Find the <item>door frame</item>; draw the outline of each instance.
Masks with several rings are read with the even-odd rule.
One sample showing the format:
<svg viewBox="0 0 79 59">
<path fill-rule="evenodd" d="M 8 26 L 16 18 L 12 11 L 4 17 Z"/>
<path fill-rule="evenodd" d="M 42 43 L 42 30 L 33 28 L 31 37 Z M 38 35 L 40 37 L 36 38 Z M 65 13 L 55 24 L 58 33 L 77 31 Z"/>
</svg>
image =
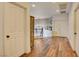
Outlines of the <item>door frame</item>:
<svg viewBox="0 0 79 59">
<path fill-rule="evenodd" d="M 32 35 L 31 31 L 31 27 L 30 27 L 30 45 L 31 51 L 34 47 L 34 28 L 33 26 L 33 37 L 32 36 L 31 38 Z M 33 21 L 32 19 L 33 22 L 32 25 L 34 26 L 34 20 L 34 16 L 30 16 L 30 21 L 33 17 Z M 30 22 L 30 26 L 31 26 L 31 20 Z M 32 41 L 31 43 L 32 39 L 33 41 L 33 43 Z M 31 40 L 32 37 L 33 38 L 33 39 L 32 38 Z"/>
<path fill-rule="evenodd" d="M 24 22 L 24 52 L 25 54 L 26 44 L 26 21 L 27 17 L 26 19 L 27 13 L 26 15 L 27 9 L 28 8 L 21 5 L 16 2 L 5 2 L 8 3 L 9 3 L 19 7 L 23 9 L 24 9 L 24 19 L 25 17 Z M 3 51 L 3 56 L 7 56 L 5 54 L 5 48 L 4 44 L 6 43 L 3 42 L 3 48 L 4 46 Z M 3 19 L 3 28 L 4 26 L 4 18 Z M 4 27 L 3 29 L 3 35 L 4 33 Z M 4 39 L 4 35 L 3 37 L 3 41 L 5 41 Z M 4 15 L 2 16 L 4 17 Z M 4 3 L 4 4 L 5 4 L 6 3 Z M 5 7 L 4 8 L 5 10 Z"/>
<path fill-rule="evenodd" d="M 74 36 L 74 50 L 76 50 L 76 33 L 77 35 L 76 31 L 76 27 L 77 29 L 76 24 L 76 13 L 79 8 L 79 4 L 78 4 L 74 11 L 74 34 L 73 32 Z"/>
</svg>

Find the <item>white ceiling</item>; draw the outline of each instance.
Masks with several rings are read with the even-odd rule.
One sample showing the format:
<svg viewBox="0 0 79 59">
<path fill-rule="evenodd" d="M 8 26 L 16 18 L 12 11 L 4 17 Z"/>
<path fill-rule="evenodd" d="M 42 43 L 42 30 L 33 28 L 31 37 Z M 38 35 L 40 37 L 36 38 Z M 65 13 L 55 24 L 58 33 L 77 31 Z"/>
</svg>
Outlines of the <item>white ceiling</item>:
<svg viewBox="0 0 79 59">
<path fill-rule="evenodd" d="M 60 14 L 60 12 L 56 12 L 56 10 L 59 10 L 59 4 L 62 4 L 59 2 L 29 2 L 30 8 L 30 15 L 33 16 L 37 19 L 40 18 L 38 19 L 43 18 L 48 18 L 54 16 L 52 15 L 56 15 Z M 69 10 L 71 6 L 71 3 L 67 3 L 66 13 L 69 13 Z M 35 6 L 37 7 L 32 7 L 33 4 L 37 5 Z M 62 3 L 64 3 L 63 1 Z"/>
</svg>

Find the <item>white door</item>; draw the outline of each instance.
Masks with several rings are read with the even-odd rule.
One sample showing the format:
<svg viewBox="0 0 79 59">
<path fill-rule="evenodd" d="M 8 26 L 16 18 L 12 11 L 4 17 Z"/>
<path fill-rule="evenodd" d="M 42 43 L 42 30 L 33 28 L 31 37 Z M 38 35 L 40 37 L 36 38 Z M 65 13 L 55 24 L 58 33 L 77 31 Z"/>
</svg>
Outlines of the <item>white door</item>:
<svg viewBox="0 0 79 59">
<path fill-rule="evenodd" d="M 3 3 L 0 3 L 0 56 L 3 56 Z"/>
<path fill-rule="evenodd" d="M 76 14 L 76 20 L 75 18 L 76 22 L 75 25 L 76 23 L 76 28 L 75 26 L 76 30 L 76 34 L 77 32 L 76 37 L 76 44 L 75 42 L 76 46 L 76 51 L 79 57 L 79 9 L 77 9 Z"/>
<path fill-rule="evenodd" d="M 24 39 L 24 23 L 25 17 L 24 12 L 24 8 L 22 8 L 19 6 L 15 4 L 11 3 L 5 3 L 5 12 L 4 16 L 5 14 L 4 19 L 4 37 L 5 41 L 4 39 L 5 47 L 5 56 L 19 56 L 24 53 L 24 42 L 25 44 Z"/>
</svg>

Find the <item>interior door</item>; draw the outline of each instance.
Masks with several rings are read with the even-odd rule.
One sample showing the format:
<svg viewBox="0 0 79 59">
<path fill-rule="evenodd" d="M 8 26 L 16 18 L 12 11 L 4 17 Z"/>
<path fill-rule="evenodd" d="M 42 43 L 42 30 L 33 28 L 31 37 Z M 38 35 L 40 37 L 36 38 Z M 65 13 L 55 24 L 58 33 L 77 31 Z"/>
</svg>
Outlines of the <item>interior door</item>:
<svg viewBox="0 0 79 59">
<path fill-rule="evenodd" d="M 3 49 L 3 11 L 4 13 L 3 8 L 3 3 L 0 3 L 0 56 L 3 56 L 3 52 L 4 54 Z"/>
<path fill-rule="evenodd" d="M 75 28 L 76 31 L 75 32 L 76 37 L 75 35 L 76 39 L 76 43 L 75 41 L 76 47 L 76 51 L 79 57 L 79 7 L 76 11 L 75 16 L 76 16 L 75 23 L 76 21 L 75 25 L 76 23 Z"/>
<path fill-rule="evenodd" d="M 30 40 L 31 50 L 34 46 L 34 17 L 32 16 L 30 16 Z"/>
<path fill-rule="evenodd" d="M 5 56 L 19 56 L 24 53 L 24 42 L 25 44 L 24 39 L 24 19 L 25 21 L 24 9 L 15 4 L 11 3 L 5 3 L 5 12 L 4 16 L 5 14 L 4 19 L 4 36 L 5 42 L 4 40 L 5 46 Z"/>
</svg>

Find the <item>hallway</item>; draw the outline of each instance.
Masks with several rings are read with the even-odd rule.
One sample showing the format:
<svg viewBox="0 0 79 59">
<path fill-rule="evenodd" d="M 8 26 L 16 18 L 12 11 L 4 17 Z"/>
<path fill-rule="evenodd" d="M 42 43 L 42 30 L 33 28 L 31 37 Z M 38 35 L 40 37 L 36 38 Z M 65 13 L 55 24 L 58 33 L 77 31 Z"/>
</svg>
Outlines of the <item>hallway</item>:
<svg viewBox="0 0 79 59">
<path fill-rule="evenodd" d="M 34 47 L 34 49 L 32 50 L 30 54 L 27 55 L 28 57 L 52 57 L 50 56 L 57 57 L 55 56 L 60 57 L 76 57 L 77 55 L 72 49 L 68 40 L 66 37 L 54 37 L 50 38 L 46 38 L 42 39 L 43 38 L 39 39 L 35 39 L 34 44 L 35 42 Z M 25 55 L 25 56 L 26 56 L 26 55 Z"/>
<path fill-rule="evenodd" d="M 21 56 L 28 57 L 75 57 L 79 56 L 79 3 L 66 2 L 55 2 L 57 3 L 51 2 L 53 3 L 49 2 L 5 2 L 7 3 L 1 2 L 0 5 L 0 36 L 0 57 L 17 57 Z"/>
</svg>

